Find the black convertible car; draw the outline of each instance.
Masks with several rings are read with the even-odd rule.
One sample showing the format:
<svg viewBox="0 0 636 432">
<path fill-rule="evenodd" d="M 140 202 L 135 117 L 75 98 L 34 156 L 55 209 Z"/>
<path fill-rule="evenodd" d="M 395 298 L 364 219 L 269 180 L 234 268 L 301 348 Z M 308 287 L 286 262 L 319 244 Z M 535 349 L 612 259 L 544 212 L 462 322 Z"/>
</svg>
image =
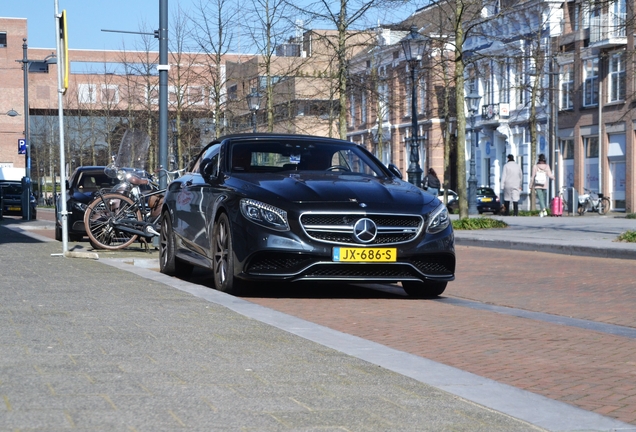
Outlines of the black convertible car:
<svg viewBox="0 0 636 432">
<path fill-rule="evenodd" d="M 194 265 L 211 269 L 217 290 L 235 294 L 253 282 L 273 282 L 324 281 L 401 283 L 407 294 L 417 297 L 436 297 L 444 291 L 448 282 L 454 279 L 455 265 L 454 236 L 447 209 L 436 197 L 402 180 L 400 171 L 392 165 L 388 168 L 362 147 L 342 140 L 300 135 L 244 134 L 224 137 L 212 142 L 204 148 L 184 175 L 170 183 L 164 200 L 160 245 L 160 270 L 169 275 L 188 276 Z"/>
</svg>

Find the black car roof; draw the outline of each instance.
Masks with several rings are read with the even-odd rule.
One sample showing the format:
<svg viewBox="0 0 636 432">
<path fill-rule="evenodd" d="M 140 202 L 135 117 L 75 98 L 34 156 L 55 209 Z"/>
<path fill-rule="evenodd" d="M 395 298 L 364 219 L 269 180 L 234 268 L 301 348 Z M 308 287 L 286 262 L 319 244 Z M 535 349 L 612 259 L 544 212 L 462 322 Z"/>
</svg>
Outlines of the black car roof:
<svg viewBox="0 0 636 432">
<path fill-rule="evenodd" d="M 232 134 L 223 136 L 214 140 L 209 144 L 221 142 L 226 140 L 243 139 L 251 139 L 255 140 L 262 139 L 290 139 L 319 140 L 325 142 L 331 142 L 343 144 L 344 142 L 355 146 L 355 143 L 337 138 L 317 136 L 315 135 L 293 134 L 274 133 L 244 133 L 240 134 Z"/>
</svg>

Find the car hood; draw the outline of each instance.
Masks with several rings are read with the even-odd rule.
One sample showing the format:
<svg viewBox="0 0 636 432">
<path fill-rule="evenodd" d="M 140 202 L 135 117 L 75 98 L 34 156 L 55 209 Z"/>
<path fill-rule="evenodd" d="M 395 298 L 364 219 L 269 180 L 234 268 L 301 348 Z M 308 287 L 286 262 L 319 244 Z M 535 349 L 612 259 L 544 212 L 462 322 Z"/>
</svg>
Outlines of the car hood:
<svg viewBox="0 0 636 432">
<path fill-rule="evenodd" d="M 296 203 L 363 203 L 370 207 L 380 206 L 386 209 L 394 209 L 396 205 L 405 210 L 419 210 L 435 201 L 435 197 L 406 182 L 391 178 L 377 178 L 357 175 L 337 174 L 306 174 L 270 174 L 256 177 L 248 174 L 242 174 L 235 176 L 233 180 L 237 182 L 235 186 L 242 190 L 250 197 L 265 199 L 280 199 Z"/>
</svg>

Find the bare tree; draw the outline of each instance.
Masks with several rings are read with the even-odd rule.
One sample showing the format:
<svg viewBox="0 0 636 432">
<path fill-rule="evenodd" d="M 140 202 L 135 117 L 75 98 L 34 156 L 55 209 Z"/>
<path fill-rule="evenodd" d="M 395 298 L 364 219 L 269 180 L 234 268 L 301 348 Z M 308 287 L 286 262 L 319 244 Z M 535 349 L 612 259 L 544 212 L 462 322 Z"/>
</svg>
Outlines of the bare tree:
<svg viewBox="0 0 636 432">
<path fill-rule="evenodd" d="M 205 70 L 200 76 L 201 80 L 207 83 L 209 93 L 211 117 L 215 127 L 215 136 L 220 137 L 224 132 L 226 120 L 227 97 L 226 90 L 227 77 L 224 57 L 232 47 L 232 27 L 238 24 L 239 10 L 235 3 L 227 0 L 201 0 L 196 6 L 194 11 L 190 16 L 193 29 L 191 35 L 205 58 Z"/>
<path fill-rule="evenodd" d="M 372 32 L 367 32 L 365 40 L 360 41 L 360 30 L 355 27 L 364 22 L 369 12 L 374 8 L 391 3 L 384 0 L 340 0 L 336 1 L 318 0 L 304 7 L 300 7 L 295 4 L 289 3 L 301 14 L 307 16 L 309 22 L 314 21 L 328 23 L 336 28 L 336 33 L 333 37 L 329 34 L 325 39 L 325 43 L 330 45 L 335 61 L 335 80 L 337 88 L 338 110 L 338 135 L 345 140 L 347 132 L 347 126 L 346 122 L 347 108 L 348 63 L 353 54 L 361 49 L 361 46 L 369 46 L 374 36 Z"/>
</svg>

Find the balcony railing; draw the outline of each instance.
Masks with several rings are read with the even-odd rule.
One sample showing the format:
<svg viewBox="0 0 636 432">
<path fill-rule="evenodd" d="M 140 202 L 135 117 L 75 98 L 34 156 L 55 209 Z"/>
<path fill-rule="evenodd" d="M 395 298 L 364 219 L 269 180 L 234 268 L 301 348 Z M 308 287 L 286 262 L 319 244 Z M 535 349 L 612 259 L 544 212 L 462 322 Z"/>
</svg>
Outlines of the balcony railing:
<svg viewBox="0 0 636 432">
<path fill-rule="evenodd" d="M 626 35 L 625 14 L 618 14 L 610 13 L 608 14 L 604 14 L 590 18 L 590 44 L 615 45 L 626 44 Z"/>
</svg>

